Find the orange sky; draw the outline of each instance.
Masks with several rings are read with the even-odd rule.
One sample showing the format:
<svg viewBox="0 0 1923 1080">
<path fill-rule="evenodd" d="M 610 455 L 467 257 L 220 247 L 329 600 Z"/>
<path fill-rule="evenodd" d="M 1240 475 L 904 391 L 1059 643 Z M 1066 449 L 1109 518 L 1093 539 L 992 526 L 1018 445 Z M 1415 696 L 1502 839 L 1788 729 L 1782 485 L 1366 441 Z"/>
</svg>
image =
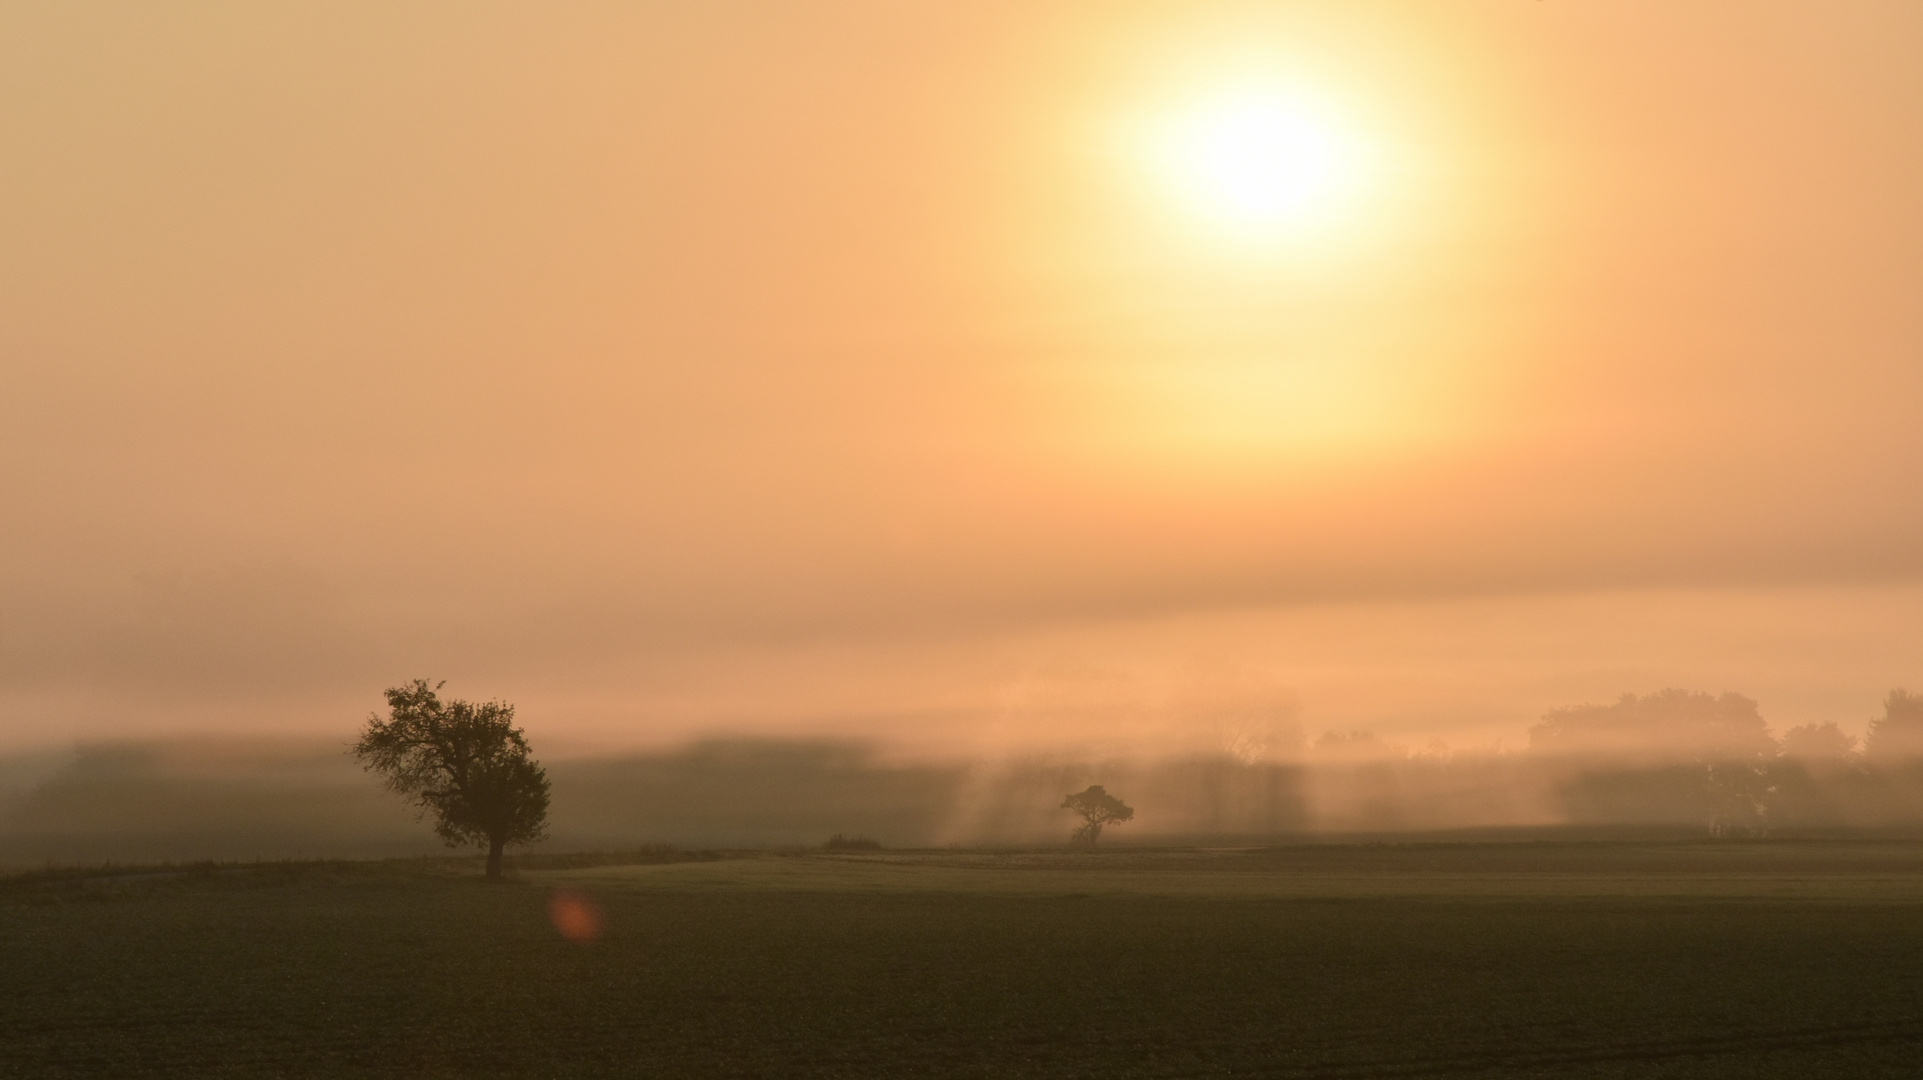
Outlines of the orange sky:
<svg viewBox="0 0 1923 1080">
<path fill-rule="evenodd" d="M 175 730 L 346 731 L 401 679 L 443 675 L 455 694 L 513 698 L 539 747 L 655 743 L 706 731 L 869 734 L 920 747 L 1213 740 L 1219 713 L 1296 710 L 1305 728 L 1370 727 L 1409 742 L 1514 743 L 1543 709 L 1668 685 L 1751 693 L 1775 725 L 1830 718 L 1858 730 L 1890 685 L 1923 686 L 1923 255 L 1923 8 L 1913 3 L 1490 2 L 1445 4 L 614 4 L 8 5 L 0 34 L 0 746 Z M 1170 181 L 1150 137 L 1254 86 L 1280 89 L 1354 150 L 1340 190 L 1288 229 L 1209 217 Z"/>
</svg>

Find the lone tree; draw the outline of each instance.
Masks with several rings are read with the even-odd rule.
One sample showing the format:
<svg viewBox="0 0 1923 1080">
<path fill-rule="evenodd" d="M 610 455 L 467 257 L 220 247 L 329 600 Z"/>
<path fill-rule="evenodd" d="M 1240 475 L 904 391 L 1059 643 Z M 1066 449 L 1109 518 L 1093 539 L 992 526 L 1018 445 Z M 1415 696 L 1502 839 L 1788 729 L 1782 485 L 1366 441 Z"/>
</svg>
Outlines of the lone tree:
<svg viewBox="0 0 1923 1080">
<path fill-rule="evenodd" d="M 1085 821 L 1071 836 L 1071 845 L 1093 849 L 1105 824 L 1120 824 L 1133 818 L 1134 810 L 1119 799 L 1108 794 L 1103 786 L 1093 784 L 1083 792 L 1067 796 L 1061 807 L 1078 813 Z"/>
<path fill-rule="evenodd" d="M 388 720 L 370 714 L 366 730 L 351 751 L 367 770 L 383 775 L 389 788 L 436 815 L 436 832 L 451 848 L 473 843 L 487 847 L 487 878 L 499 879 L 505 845 L 530 843 L 545 838 L 550 784 L 541 765 L 530 757 L 530 748 L 521 730 L 512 726 L 514 707 L 507 702 L 440 701 L 436 692 L 443 684 L 418 680 L 384 692 L 391 711 Z"/>
</svg>

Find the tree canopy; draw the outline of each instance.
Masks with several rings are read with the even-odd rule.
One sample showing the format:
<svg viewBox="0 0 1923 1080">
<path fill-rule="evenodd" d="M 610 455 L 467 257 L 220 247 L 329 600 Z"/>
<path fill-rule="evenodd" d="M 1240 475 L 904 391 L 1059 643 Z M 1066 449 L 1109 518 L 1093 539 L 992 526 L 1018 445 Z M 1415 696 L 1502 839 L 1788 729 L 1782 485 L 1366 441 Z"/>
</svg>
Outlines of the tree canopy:
<svg viewBox="0 0 1923 1080">
<path fill-rule="evenodd" d="M 1537 754 L 1606 757 L 1623 763 L 1761 763 L 1775 756 L 1776 748 L 1755 700 L 1730 692 L 1719 695 L 1668 689 L 1642 696 L 1626 694 L 1611 706 L 1587 705 L 1553 710 L 1529 730 L 1530 749 Z"/>
<path fill-rule="evenodd" d="M 1838 763 L 1851 759 L 1857 749 L 1858 739 L 1844 732 L 1834 720 L 1818 724 L 1813 723 L 1791 727 L 1783 733 L 1781 756 L 1794 761 L 1804 761 Z"/>
<path fill-rule="evenodd" d="M 513 726 L 514 706 L 502 701 L 475 703 L 455 699 L 444 702 L 436 694 L 440 686 L 420 679 L 385 692 L 390 716 L 369 715 L 366 729 L 351 751 L 368 770 L 382 775 L 390 789 L 405 796 L 436 817 L 435 831 L 451 848 L 476 843 L 488 849 L 487 876 L 499 878 L 504 847 L 545 839 L 550 786 L 544 770 L 532 757 L 522 730 Z"/>
<path fill-rule="evenodd" d="M 1871 720 L 1866 741 L 1866 753 L 1872 760 L 1882 763 L 1912 762 L 1923 758 L 1923 694 L 1913 694 L 1900 688 L 1891 690 L 1884 702 L 1884 716 Z"/>
<path fill-rule="evenodd" d="M 1626 694 L 1610 706 L 1589 705 L 1553 710 L 1529 730 L 1531 752 L 1553 758 L 1605 765 L 1618 770 L 1668 771 L 1679 796 L 1707 822 L 1711 835 L 1763 835 L 1767 830 L 1767 802 L 1773 790 L 1769 769 L 1778 749 L 1754 700 L 1736 693 L 1718 695 L 1668 689 L 1642 696 Z M 1619 787 L 1617 797 L 1648 803 L 1656 792 L 1636 789 L 1641 782 L 1633 772 L 1589 776 L 1586 782 L 1591 797 Z"/>
<path fill-rule="evenodd" d="M 1134 817 L 1134 810 L 1119 799 L 1107 793 L 1103 786 L 1093 785 L 1082 792 L 1068 795 L 1061 807 L 1081 815 L 1085 822 L 1071 835 L 1071 844 L 1093 848 L 1105 825 L 1126 822 Z"/>
</svg>

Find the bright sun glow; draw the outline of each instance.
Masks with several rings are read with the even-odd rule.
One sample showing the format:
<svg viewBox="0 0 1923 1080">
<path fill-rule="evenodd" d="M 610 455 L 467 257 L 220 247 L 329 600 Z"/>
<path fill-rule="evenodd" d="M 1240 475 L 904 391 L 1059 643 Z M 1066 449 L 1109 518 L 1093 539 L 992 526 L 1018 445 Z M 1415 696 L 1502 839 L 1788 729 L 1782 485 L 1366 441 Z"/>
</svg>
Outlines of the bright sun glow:
<svg viewBox="0 0 1923 1080">
<path fill-rule="evenodd" d="M 1149 464 L 1226 478 L 1392 455 L 1445 438 L 1452 407 L 1439 373 L 1449 367 L 1453 340 L 1413 314 L 1403 240 L 1422 221 L 1411 214 L 1415 193 L 1432 204 L 1444 189 L 1408 151 L 1403 119 L 1375 93 L 1320 80 L 1308 65 L 1265 62 L 1238 75 L 1230 57 L 1132 87 L 1133 101 L 1116 110 L 1102 166 L 1124 195 L 1093 249 L 1114 255 L 1102 279 L 1112 292 L 1113 315 L 1074 376 L 1093 447 L 1134 469 Z"/>
<path fill-rule="evenodd" d="M 1165 117 L 1155 141 L 1159 169 L 1188 204 L 1202 216 L 1241 232 L 1260 234 L 1317 223 L 1328 218 L 1356 179 L 1356 149 L 1344 131 L 1327 116 L 1304 103 L 1277 92 L 1247 91 L 1213 99 Z"/>
</svg>

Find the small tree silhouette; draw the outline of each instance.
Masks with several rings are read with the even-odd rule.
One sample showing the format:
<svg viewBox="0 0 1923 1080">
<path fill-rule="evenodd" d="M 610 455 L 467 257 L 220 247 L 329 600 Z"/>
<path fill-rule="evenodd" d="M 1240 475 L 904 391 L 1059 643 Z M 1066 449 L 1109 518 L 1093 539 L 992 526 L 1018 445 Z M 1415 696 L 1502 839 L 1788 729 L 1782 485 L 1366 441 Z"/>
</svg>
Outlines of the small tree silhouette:
<svg viewBox="0 0 1923 1080">
<path fill-rule="evenodd" d="M 550 785 L 520 729 L 513 727 L 514 707 L 506 702 L 441 701 L 426 680 L 416 680 L 406 686 L 386 690 L 390 719 L 370 715 L 366 730 L 351 751 L 368 770 L 383 775 L 389 788 L 436 815 L 436 832 L 451 848 L 475 842 L 488 849 L 487 877 L 500 878 L 503 847 L 545 838 Z"/>
<path fill-rule="evenodd" d="M 1073 811 L 1084 819 L 1084 823 L 1075 830 L 1071 837 L 1071 845 L 1093 849 L 1105 824 L 1120 824 L 1133 818 L 1134 810 L 1119 799 L 1108 794 L 1103 786 L 1093 784 L 1082 793 L 1067 795 L 1061 808 Z"/>
</svg>

